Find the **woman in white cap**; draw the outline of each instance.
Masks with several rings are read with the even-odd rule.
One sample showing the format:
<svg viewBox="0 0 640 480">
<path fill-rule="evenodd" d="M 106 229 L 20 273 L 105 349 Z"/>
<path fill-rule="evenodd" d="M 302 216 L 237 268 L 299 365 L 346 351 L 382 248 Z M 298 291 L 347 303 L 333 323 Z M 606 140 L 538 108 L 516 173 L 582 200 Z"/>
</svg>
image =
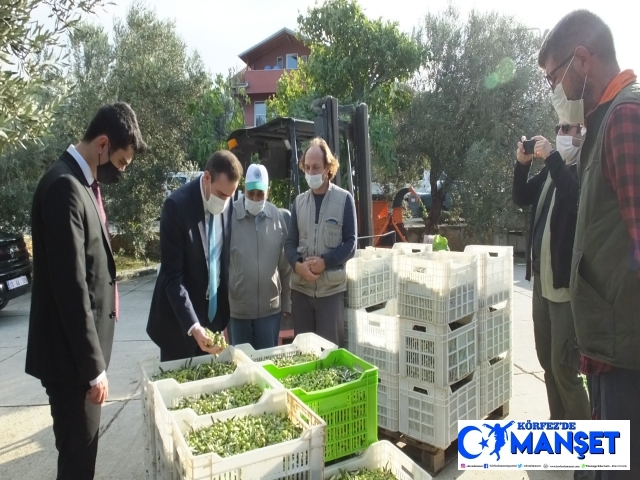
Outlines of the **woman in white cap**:
<svg viewBox="0 0 640 480">
<path fill-rule="evenodd" d="M 268 173 L 264 165 L 252 164 L 247 169 L 245 180 L 245 196 L 235 202 L 232 219 L 229 277 L 229 290 L 230 316 L 229 327 L 230 339 L 233 345 L 248 343 L 255 349 L 277 347 L 280 327 L 280 318 L 291 314 L 290 286 L 291 268 L 284 254 L 284 243 L 287 237 L 287 226 L 279 209 L 267 200 L 269 189 Z"/>
</svg>

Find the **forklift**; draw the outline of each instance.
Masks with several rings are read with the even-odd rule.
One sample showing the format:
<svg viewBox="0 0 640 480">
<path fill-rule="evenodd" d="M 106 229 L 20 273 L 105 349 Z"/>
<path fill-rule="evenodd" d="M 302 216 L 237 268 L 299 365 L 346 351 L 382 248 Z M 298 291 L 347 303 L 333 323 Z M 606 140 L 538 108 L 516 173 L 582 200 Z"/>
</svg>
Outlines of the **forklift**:
<svg viewBox="0 0 640 480">
<path fill-rule="evenodd" d="M 301 193 L 301 179 L 302 173 L 298 167 L 304 144 L 317 136 L 325 140 L 336 157 L 342 159 L 340 169 L 333 181 L 336 185 L 349 191 L 355 200 L 358 229 L 358 248 L 373 246 L 374 241 L 369 130 L 368 115 L 368 108 L 366 104 L 340 106 L 336 98 L 330 96 L 314 101 L 313 108 L 316 115 L 313 121 L 282 117 L 276 118 L 259 126 L 235 130 L 228 136 L 228 147 L 242 163 L 245 171 L 256 156 L 269 173 L 270 180 L 287 180 L 289 188 L 286 208 L 281 209 L 286 220 L 290 220 L 290 211 L 296 196 Z"/>
<path fill-rule="evenodd" d="M 279 117 L 256 127 L 239 129 L 231 133 L 228 138 L 228 147 L 236 156 L 242 164 L 245 172 L 256 156 L 268 171 L 270 180 L 286 180 L 289 188 L 285 208 L 280 209 L 287 223 L 290 221 L 290 212 L 296 197 L 301 193 L 301 174 L 299 163 L 305 143 L 316 137 L 320 137 L 325 140 L 336 157 L 342 159 L 339 171 L 333 181 L 337 186 L 347 189 L 352 195 L 355 202 L 358 227 L 358 247 L 363 248 L 374 245 L 373 216 L 368 109 L 367 104 L 340 106 L 336 98 L 330 96 L 314 101 L 313 108 L 316 115 L 313 121 L 283 117 Z M 287 322 L 282 319 L 279 344 L 291 343 L 294 335 L 292 321 Z"/>
</svg>

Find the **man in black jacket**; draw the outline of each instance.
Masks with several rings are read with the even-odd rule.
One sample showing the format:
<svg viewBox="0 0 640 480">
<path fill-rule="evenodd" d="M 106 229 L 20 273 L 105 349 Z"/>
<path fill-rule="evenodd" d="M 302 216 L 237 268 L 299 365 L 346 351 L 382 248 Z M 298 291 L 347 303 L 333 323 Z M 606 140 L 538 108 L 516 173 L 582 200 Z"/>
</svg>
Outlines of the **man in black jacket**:
<svg viewBox="0 0 640 480">
<path fill-rule="evenodd" d="M 538 359 L 544 370 L 551 420 L 591 420 L 587 390 L 577 371 L 579 356 L 575 341 L 575 333 L 569 291 L 570 270 L 575 230 L 579 190 L 576 165 L 582 137 L 580 124 L 564 124 L 557 126 L 556 151 L 543 136 L 535 136 L 534 156 L 545 159 L 545 165 L 541 172 L 528 179 L 529 170 L 534 155 L 525 155 L 522 143 L 518 143 L 517 160 L 514 174 L 513 199 L 518 206 L 532 206 L 530 234 L 527 244 L 527 280 L 534 276 L 533 309 L 534 334 Z"/>
<path fill-rule="evenodd" d="M 218 352 L 205 334 L 205 328 L 221 332 L 226 328 L 230 315 L 228 292 L 228 281 L 232 204 L 231 200 L 244 170 L 237 158 L 230 151 L 222 150 L 214 153 L 207 163 L 203 175 L 173 192 L 164 203 L 160 224 L 161 265 L 153 295 L 147 328 L 147 332 L 154 343 L 160 347 L 161 362 Z"/>
<path fill-rule="evenodd" d="M 101 405 L 108 396 L 107 368 L 110 360 L 115 324 L 118 314 L 116 271 L 99 185 L 116 183 L 136 153 L 145 150 L 135 114 L 128 104 L 117 103 L 102 107 L 91 122 L 81 142 L 70 146 L 42 177 L 35 191 L 32 210 L 33 285 L 25 372 L 41 380 L 49 399 L 58 456 L 58 480 L 80 480 L 93 479 L 97 452 Z"/>
</svg>

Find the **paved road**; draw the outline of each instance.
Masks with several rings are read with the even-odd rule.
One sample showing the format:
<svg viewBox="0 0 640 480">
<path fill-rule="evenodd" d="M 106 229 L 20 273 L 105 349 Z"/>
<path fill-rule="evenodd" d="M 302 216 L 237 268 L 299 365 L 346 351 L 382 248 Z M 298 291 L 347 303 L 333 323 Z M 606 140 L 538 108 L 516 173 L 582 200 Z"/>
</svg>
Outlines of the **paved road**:
<svg viewBox="0 0 640 480">
<path fill-rule="evenodd" d="M 55 448 L 47 398 L 39 382 L 24 373 L 30 297 L 26 296 L 13 302 L 0 313 L 0 480 L 46 480 L 55 478 L 57 452 Z M 118 480 L 143 479 L 140 390 L 137 364 L 140 360 L 157 355 L 159 351 L 146 335 L 145 328 L 155 276 L 148 276 L 120 283 L 122 320 L 117 325 L 112 361 L 108 373 L 110 391 L 109 400 L 103 406 L 96 480 Z M 531 316 L 531 287 L 524 279 L 524 269 L 517 265 L 514 298 L 514 392 L 510 407 L 510 418 L 522 420 L 549 418 L 541 368 L 535 354 Z M 455 461 L 436 478 L 444 480 L 460 478 L 467 480 L 479 478 L 548 480 L 572 478 L 570 472 L 470 472 L 458 471 Z"/>
</svg>

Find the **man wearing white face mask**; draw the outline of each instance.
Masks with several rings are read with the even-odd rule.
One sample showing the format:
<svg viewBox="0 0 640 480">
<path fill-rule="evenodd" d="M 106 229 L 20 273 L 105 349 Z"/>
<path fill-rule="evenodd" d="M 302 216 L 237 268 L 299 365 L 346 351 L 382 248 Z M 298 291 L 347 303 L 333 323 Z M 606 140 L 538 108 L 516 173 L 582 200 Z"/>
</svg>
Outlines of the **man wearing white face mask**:
<svg viewBox="0 0 640 480">
<path fill-rule="evenodd" d="M 289 234 L 285 246 L 286 257 L 294 269 L 291 282 L 292 294 L 292 314 L 295 334 L 313 332 L 342 347 L 344 342 L 344 295 L 347 283 L 345 263 L 354 256 L 356 248 L 356 217 L 354 200 L 350 193 L 331 183 L 340 165 L 323 138 L 313 138 L 302 156 L 299 166 L 305 173 L 305 177 L 310 189 L 297 197 L 293 206 Z"/>
<path fill-rule="evenodd" d="M 575 108 L 583 117 L 587 130 L 579 164 L 580 195 L 571 273 L 571 302 L 574 315 L 577 338 L 581 354 L 580 369 L 589 380 L 594 418 L 606 420 L 629 420 L 631 436 L 629 442 L 631 452 L 630 471 L 599 471 L 595 477 L 610 480 L 640 478 L 640 414 L 637 401 L 640 395 L 640 248 L 640 85 L 633 70 L 622 70 L 617 60 L 612 31 L 597 15 L 585 10 L 576 10 L 564 16 L 546 37 L 539 53 L 538 64 L 544 71 L 556 109 L 563 111 Z"/>
<path fill-rule="evenodd" d="M 519 206 L 532 206 L 530 234 L 527 244 L 527 280 L 534 276 L 533 309 L 534 334 L 538 359 L 544 371 L 551 420 L 590 420 L 589 398 L 582 379 L 577 372 L 579 355 L 575 345 L 575 333 L 571 308 L 569 287 L 571 259 L 575 230 L 579 189 L 576 169 L 582 138 L 582 125 L 564 123 L 557 126 L 556 150 L 543 136 L 535 136 L 534 155 L 525 155 L 521 141 L 518 146 L 513 188 L 513 201 Z M 528 179 L 533 156 L 544 159 L 545 165 L 540 173 Z"/>
<path fill-rule="evenodd" d="M 245 179 L 245 196 L 234 203 L 234 214 L 232 218 L 232 234 L 230 246 L 229 285 L 229 298 L 231 317 L 229 324 L 230 339 L 234 345 L 249 343 L 256 349 L 274 348 L 278 343 L 281 316 L 288 317 L 291 313 L 290 286 L 291 268 L 284 254 L 284 243 L 287 236 L 287 227 L 279 209 L 267 200 L 269 189 L 269 181 L 267 169 L 262 165 L 253 164 L 248 167 Z"/>
<path fill-rule="evenodd" d="M 218 352 L 204 332 L 206 328 L 214 332 L 223 332 L 229 321 L 228 280 L 229 251 L 233 205 L 230 200 L 236 190 L 243 172 L 242 165 L 230 151 L 221 150 L 214 153 L 207 162 L 203 175 L 176 190 L 165 200 L 160 221 L 160 238 L 161 264 L 152 300 L 147 329 L 149 336 L 160 348 L 161 362 Z"/>
</svg>

